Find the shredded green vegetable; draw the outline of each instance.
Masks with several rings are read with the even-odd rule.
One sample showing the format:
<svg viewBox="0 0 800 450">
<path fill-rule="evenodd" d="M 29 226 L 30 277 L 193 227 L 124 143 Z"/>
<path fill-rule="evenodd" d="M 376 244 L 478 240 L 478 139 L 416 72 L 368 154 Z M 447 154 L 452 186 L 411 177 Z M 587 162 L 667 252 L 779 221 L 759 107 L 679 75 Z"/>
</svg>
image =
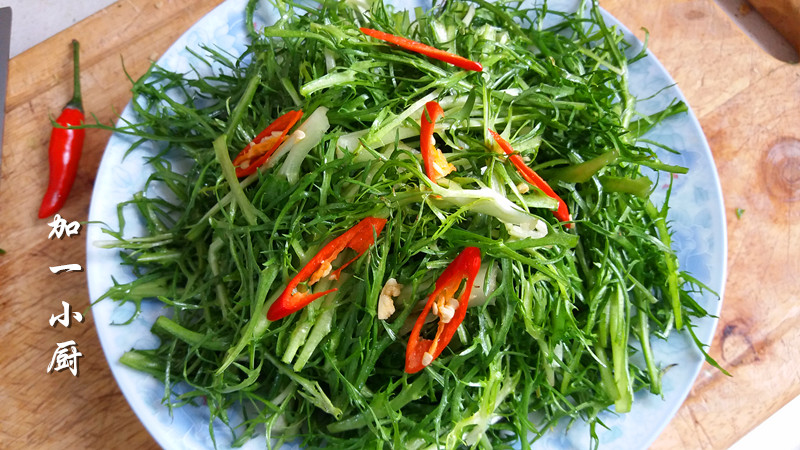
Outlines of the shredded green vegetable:
<svg viewBox="0 0 800 450">
<path fill-rule="evenodd" d="M 447 1 L 427 11 L 396 11 L 378 0 L 366 10 L 350 2 L 297 3 L 275 0 L 281 19 L 262 30 L 252 29 L 253 39 L 245 54 L 235 59 L 208 46 L 197 58 L 222 70 L 209 78 L 173 73 L 156 66 L 132 85 L 138 121 L 116 129 L 164 150 L 148 159 L 152 173 L 145 190 L 120 206 L 121 230 L 104 230 L 138 279 L 112 287 L 103 297 L 139 305 L 154 298 L 171 310 L 152 327 L 162 344 L 156 349 L 134 349 L 122 356 L 122 363 L 162 379 L 167 387 L 164 401 L 169 407 L 206 402 L 212 419 L 230 425 L 238 446 L 257 434 L 282 442 L 298 439 L 308 448 L 403 448 L 479 446 L 505 448 L 520 440 L 524 449 L 561 419 L 588 421 L 593 439 L 599 413 L 611 407 L 621 414 L 630 410 L 634 391 L 661 392 L 662 367 L 657 366 L 649 342 L 708 314 L 690 296 L 695 280 L 681 272 L 670 243 L 666 205 L 651 203 L 652 184 L 639 169 L 684 173 L 686 169 L 662 164 L 652 146 L 636 140 L 665 117 L 687 111 L 679 101 L 657 114 L 641 116 L 628 89 L 627 66 L 645 54 L 628 59 L 622 33 L 605 25 L 595 5 L 578 14 L 562 14 L 560 25 L 544 29 L 541 9 L 525 9 L 515 2 Z M 446 350 L 419 374 L 407 375 L 403 365 L 409 331 L 437 277 L 465 246 L 478 246 L 483 258 L 474 304 Z M 335 281 L 321 282 L 339 290 L 276 322 L 266 320 L 266 311 L 296 274 L 323 245 L 369 215 L 388 219 L 374 246 Z M 278 116 L 302 108 L 302 136 L 294 134 L 258 173 L 237 180 L 231 161 L 247 143 Z M 437 145 L 456 168 L 439 186 L 426 178 L 419 150 L 419 122 L 424 104 L 437 100 L 445 111 L 436 126 Z M 523 180 L 488 134 L 497 129 L 568 204 L 576 227 L 568 230 L 551 215 L 557 202 Z M 404 36 L 482 63 L 484 72 L 468 72 L 370 38 L 358 32 L 361 26 Z M 379 295 L 390 277 L 404 286 L 387 321 L 377 318 Z M 148 234 L 125 238 L 122 209 L 137 207 Z M 173 170 L 174 158 L 191 160 L 188 171 Z M 240 409 L 245 423 L 229 421 L 229 408 Z M 642 353 L 643 366 L 632 363 L 634 353 Z M 256 2 L 247 6 L 249 26 Z"/>
</svg>

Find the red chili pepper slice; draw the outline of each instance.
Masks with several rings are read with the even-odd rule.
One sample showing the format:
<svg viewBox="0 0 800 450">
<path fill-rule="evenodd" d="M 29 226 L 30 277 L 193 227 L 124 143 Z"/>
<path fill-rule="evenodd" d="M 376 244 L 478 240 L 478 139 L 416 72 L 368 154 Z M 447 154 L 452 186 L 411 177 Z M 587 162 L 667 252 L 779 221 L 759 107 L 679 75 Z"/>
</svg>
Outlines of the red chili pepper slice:
<svg viewBox="0 0 800 450">
<path fill-rule="evenodd" d="M 405 371 L 410 374 L 420 371 L 440 355 L 443 350 L 449 343 L 465 316 L 474 281 L 480 268 L 481 260 L 480 250 L 475 247 L 467 247 L 452 261 L 436 281 L 434 292 L 429 296 L 426 304 L 412 329 L 406 352 Z M 436 308 L 434 312 L 440 319 L 434 340 L 425 339 L 420 337 L 420 333 L 429 313 L 432 308 Z M 455 306 L 453 297 L 466 278 L 466 284 Z"/>
<path fill-rule="evenodd" d="M 433 140 L 434 124 L 439 117 L 443 116 L 444 112 L 439 103 L 435 101 L 427 102 L 421 118 L 420 145 L 426 174 L 433 182 L 438 183 L 438 179 L 447 175 L 451 172 L 455 170 L 454 166 L 446 160 L 441 150 L 437 148 L 433 145 Z"/>
<path fill-rule="evenodd" d="M 233 164 L 236 169 L 236 176 L 240 178 L 247 176 L 255 172 L 259 167 L 265 163 L 287 136 L 288 132 L 303 115 L 302 109 L 297 111 L 289 111 L 278 118 L 269 125 L 250 142 L 236 157 L 233 161 Z"/>
<path fill-rule="evenodd" d="M 83 147 L 85 135 L 85 129 L 73 129 L 52 127 L 49 145 L 49 176 L 48 187 L 41 203 L 38 214 L 38 218 L 45 218 L 57 213 L 64 204 L 74 183 Z M 79 44 L 77 40 L 73 40 L 73 96 L 55 122 L 64 127 L 82 125 L 85 117 L 83 112 L 79 68 Z"/>
<path fill-rule="evenodd" d="M 534 171 L 528 167 L 519 155 L 515 153 L 513 149 L 507 141 L 494 131 L 489 128 L 489 132 L 504 151 L 521 176 L 529 183 L 537 187 L 550 197 L 558 201 L 558 209 L 552 213 L 558 220 L 564 222 L 570 222 L 572 219 L 566 204 L 554 191 L 545 180 L 544 180 Z M 567 223 L 565 228 L 573 228 L 573 223 Z"/>
<path fill-rule="evenodd" d="M 324 277 L 329 276 L 333 279 L 338 279 L 342 270 L 363 255 L 375 241 L 375 237 L 380 234 L 387 220 L 368 216 L 341 235 L 324 246 L 298 273 L 289 283 L 281 295 L 272 305 L 267 313 L 267 320 L 276 321 L 301 309 L 313 301 L 329 293 L 336 291 L 336 288 L 317 293 L 306 291 L 302 292 L 297 290 L 298 285 L 304 282 L 310 287 Z M 342 251 L 347 248 L 354 250 L 357 255 L 332 272 L 332 264 Z"/>
<path fill-rule="evenodd" d="M 481 72 L 483 69 L 480 63 L 459 56 L 427 45 L 413 40 L 372 29 L 362 27 L 359 31 L 372 37 L 398 46 L 404 49 L 418 53 L 464 69 Z"/>
</svg>

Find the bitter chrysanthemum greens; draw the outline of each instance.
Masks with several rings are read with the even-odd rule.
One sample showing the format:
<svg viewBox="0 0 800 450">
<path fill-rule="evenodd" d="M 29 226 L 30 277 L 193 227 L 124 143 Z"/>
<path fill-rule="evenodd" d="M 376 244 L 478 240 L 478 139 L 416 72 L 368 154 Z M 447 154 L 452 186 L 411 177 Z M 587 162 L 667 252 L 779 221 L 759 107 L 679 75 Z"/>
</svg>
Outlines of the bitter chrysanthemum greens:
<svg viewBox="0 0 800 450">
<path fill-rule="evenodd" d="M 228 423 L 228 408 L 240 408 L 247 421 L 230 425 L 240 444 L 259 432 L 280 440 L 300 439 L 303 446 L 358 449 L 379 444 L 395 448 L 528 443 L 564 417 L 589 421 L 594 436 L 598 413 L 614 405 L 616 412 L 629 411 L 635 390 L 661 391 L 661 367 L 657 367 L 648 341 L 707 313 L 691 299 L 670 244 L 665 206 L 651 203 L 651 182 L 639 169 L 685 174 L 685 169 L 664 164 L 640 136 L 665 117 L 687 111 L 679 101 L 653 116 L 640 116 L 627 85 L 627 65 L 646 55 L 627 56 L 622 34 L 606 26 L 594 6 L 579 14 L 560 14 L 560 24 L 545 29 L 540 19 L 545 11 L 509 2 L 446 1 L 427 11 L 397 11 L 380 1 L 366 7 L 352 2 L 275 2 L 280 14 L 276 24 L 250 32 L 253 39 L 244 55 L 235 59 L 208 46 L 197 60 L 223 69 L 212 76 L 199 78 L 154 67 L 133 86 L 138 121 L 117 130 L 159 143 L 163 151 L 149 159 L 150 183 L 170 196 L 152 196 L 149 188 L 119 207 L 138 207 L 148 235 L 135 238 L 107 229 L 138 279 L 111 289 L 104 297 L 138 303 L 157 297 L 172 313 L 157 320 L 152 331 L 162 339 L 158 349 L 128 351 L 121 362 L 183 388 L 164 397 L 169 406 L 206 401 L 212 419 Z M 468 310 L 450 343 L 418 373 L 408 375 L 404 362 L 411 329 L 442 271 L 468 246 L 480 249 L 480 267 Z M 342 246 L 342 258 L 354 260 L 336 279 L 292 281 L 320 250 L 369 216 L 386 222 L 381 229 L 370 230 L 368 249 Z M 303 111 L 297 125 L 258 171 L 240 178 L 236 173 L 236 156 L 265 127 L 289 111 Z M 431 101 L 440 105 L 442 114 L 432 119 L 435 144 L 454 169 L 435 182 L 427 175 L 419 149 L 422 112 Z M 406 37 L 480 63 L 483 71 L 468 71 L 364 35 L 360 26 Z M 337 289 L 279 320 L 269 321 L 265 314 L 291 284 L 290 295 Z M 568 208 L 573 221 L 561 222 L 551 213 L 560 203 L 525 177 L 522 165 L 542 176 Z M 491 132 L 508 141 L 519 161 L 512 163 Z M 174 172 L 170 157 L 190 158 L 190 169 Z M 435 315 L 420 331 L 430 340 L 438 329 Z M 395 310 L 385 319 L 377 317 L 380 303 Z M 634 352 L 642 352 L 643 366 L 630 362 Z M 255 3 L 251 2 L 246 13 L 250 24 Z M 527 419 L 536 410 L 540 421 Z"/>
</svg>

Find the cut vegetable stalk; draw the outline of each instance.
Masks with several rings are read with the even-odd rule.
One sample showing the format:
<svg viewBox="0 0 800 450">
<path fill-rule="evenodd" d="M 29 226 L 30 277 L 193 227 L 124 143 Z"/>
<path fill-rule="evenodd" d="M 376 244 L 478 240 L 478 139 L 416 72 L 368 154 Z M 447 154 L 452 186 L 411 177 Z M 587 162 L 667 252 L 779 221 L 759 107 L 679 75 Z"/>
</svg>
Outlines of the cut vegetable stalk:
<svg viewBox="0 0 800 450">
<path fill-rule="evenodd" d="M 321 306 L 321 312 L 318 312 L 318 316 L 293 366 L 293 369 L 297 372 L 301 371 L 305 366 L 318 346 L 322 341 L 331 331 L 336 307 L 336 296 L 328 296 Z"/>
<path fill-rule="evenodd" d="M 321 106 L 314 110 L 310 115 L 297 129 L 275 152 L 272 158 L 266 163 L 266 167 L 271 167 L 279 161 L 284 154 L 287 154 L 286 159 L 278 171 L 279 175 L 284 176 L 291 184 L 295 184 L 300 177 L 301 165 L 304 160 L 310 151 L 322 141 L 330 126 L 327 116 L 328 108 Z"/>
<path fill-rule="evenodd" d="M 618 285 L 614 290 L 615 292 L 609 300 L 609 336 L 611 343 L 614 379 L 619 396 L 615 403 L 615 409 L 617 413 L 625 413 L 630 411 L 633 395 L 633 387 L 630 378 L 628 358 L 628 334 L 630 317 L 627 299 L 622 287 Z"/>
<path fill-rule="evenodd" d="M 588 181 L 602 169 L 617 160 L 619 156 L 618 152 L 615 150 L 600 155 L 591 159 L 578 164 L 550 171 L 547 175 L 551 180 L 557 180 L 572 183 L 582 183 Z"/>
<path fill-rule="evenodd" d="M 252 345 L 257 342 L 263 332 L 265 331 L 267 322 L 262 311 L 265 304 L 269 289 L 276 279 L 278 272 L 278 266 L 273 260 L 261 271 L 258 283 L 255 300 L 251 307 L 250 318 L 237 343 L 228 349 L 224 360 L 220 366 L 215 372 L 216 376 L 222 374 L 238 357 L 247 345 Z"/>
<path fill-rule="evenodd" d="M 683 326 L 682 307 L 679 290 L 678 275 L 678 264 L 677 259 L 671 251 L 664 251 L 663 255 L 666 266 L 668 276 L 667 281 L 668 284 L 666 293 L 672 306 L 676 328 L 680 330 Z M 666 209 L 659 211 L 652 202 L 648 200 L 645 204 L 645 210 L 654 224 L 658 232 L 658 235 L 667 248 L 671 248 L 671 237 L 665 221 Z"/>
<path fill-rule="evenodd" d="M 228 152 L 227 141 L 227 135 L 223 134 L 216 138 L 213 143 L 214 152 L 221 169 L 223 175 L 228 183 L 232 196 L 241 209 L 243 215 L 249 225 L 255 225 L 258 212 L 254 207 L 244 192 L 242 186 L 239 182 Z"/>
</svg>

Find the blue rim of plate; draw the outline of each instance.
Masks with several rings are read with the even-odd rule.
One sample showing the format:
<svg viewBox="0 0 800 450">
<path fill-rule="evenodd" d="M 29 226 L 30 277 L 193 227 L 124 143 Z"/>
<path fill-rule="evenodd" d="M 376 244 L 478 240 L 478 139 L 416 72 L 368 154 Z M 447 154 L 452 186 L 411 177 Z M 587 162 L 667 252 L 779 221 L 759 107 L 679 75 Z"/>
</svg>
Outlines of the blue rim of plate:
<svg viewBox="0 0 800 450">
<path fill-rule="evenodd" d="M 694 298 L 714 316 L 695 321 L 695 333 L 702 342 L 710 345 L 721 306 L 726 273 L 727 247 L 725 216 L 721 188 L 712 155 L 697 119 L 691 109 L 688 113 L 668 119 L 646 135 L 649 139 L 666 144 L 678 151 L 679 155 L 659 153 L 665 163 L 690 167 L 689 174 L 674 179 L 669 220 L 674 233 L 673 242 L 681 267 L 720 295 L 702 292 Z M 132 304 L 121 305 L 107 299 L 92 307 L 99 339 L 112 372 L 124 396 L 145 427 L 162 447 L 172 449 L 213 448 L 208 427 L 208 410 L 202 406 L 186 406 L 170 411 L 160 403 L 164 393 L 163 384 L 147 374 L 135 371 L 119 363 L 119 357 L 130 348 L 154 348 L 159 341 L 148 330 L 162 310 L 155 302 L 144 301 L 141 315 L 128 326 L 111 325 L 126 320 L 133 312 Z M 645 448 L 655 440 L 676 413 L 688 394 L 705 360 L 686 332 L 671 334 L 668 340 L 653 339 L 651 345 L 662 367 L 673 365 L 664 376 L 662 397 L 640 392 L 636 394 L 631 414 L 617 415 L 610 411 L 600 416 L 609 429 L 598 430 L 601 447 L 626 448 Z M 90 298 L 94 302 L 113 284 L 112 277 L 121 283 L 132 279 L 132 274 L 121 266 L 118 251 L 98 248 L 95 243 L 109 238 L 101 232 L 101 222 L 117 230 L 116 205 L 141 189 L 148 174 L 142 158 L 150 149 L 145 146 L 122 158 L 133 140 L 116 132 L 110 139 L 99 167 L 90 207 L 87 237 L 87 280 Z M 227 0 L 209 13 L 180 37 L 158 61 L 159 66 L 187 72 L 194 57 L 186 48 L 198 49 L 198 44 L 209 43 L 235 54 L 241 54 L 245 48 L 244 7 L 247 0 Z M 648 50 L 648 57 L 630 66 L 630 89 L 638 99 L 647 98 L 636 107 L 644 113 L 662 108 L 672 99 L 687 101 L 660 62 Z M 555 449 L 590 447 L 588 427 L 580 422 L 569 425 L 563 421 L 537 442 L 537 447 Z M 605 22 L 618 28 L 632 46 L 629 51 L 638 52 L 643 45 L 631 32 L 604 10 Z M 231 434 L 223 424 L 217 423 L 214 427 L 219 448 L 230 447 Z M 126 211 L 126 235 L 133 236 L 143 229 L 133 211 Z M 577 0 L 550 0 L 549 10 L 572 11 L 577 10 Z M 258 23 L 269 23 L 275 13 L 259 8 L 255 18 Z M 665 196 L 668 180 L 658 180 L 656 198 Z M 248 442 L 243 448 L 265 448 L 262 436 Z M 423 3 L 415 1 L 393 1 L 396 5 L 410 9 Z M 130 121 L 134 117 L 130 103 L 121 115 Z"/>
</svg>

